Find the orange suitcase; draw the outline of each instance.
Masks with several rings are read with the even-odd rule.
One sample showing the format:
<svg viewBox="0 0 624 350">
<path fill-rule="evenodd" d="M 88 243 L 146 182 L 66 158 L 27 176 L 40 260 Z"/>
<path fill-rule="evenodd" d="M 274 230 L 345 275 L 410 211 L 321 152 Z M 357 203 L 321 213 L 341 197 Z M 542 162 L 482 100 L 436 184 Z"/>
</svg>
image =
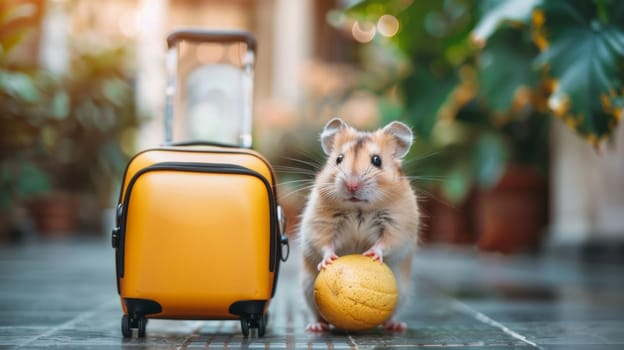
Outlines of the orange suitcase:
<svg viewBox="0 0 624 350">
<path fill-rule="evenodd" d="M 260 338 L 265 334 L 267 309 L 275 292 L 280 262 L 287 258 L 281 248 L 289 243 L 282 234 L 284 220 L 277 202 L 274 173 L 266 159 L 253 150 L 235 146 L 217 146 L 204 143 L 193 142 L 145 150 L 135 155 L 126 168 L 120 193 L 117 214 L 117 225 L 113 232 L 113 246 L 116 252 L 117 285 L 123 310 L 122 335 L 130 338 L 132 329 L 138 329 L 138 337 L 145 336 L 147 318 L 240 320 L 243 335 L 247 337 L 250 328 L 257 328 Z M 179 39 L 210 41 L 217 35 L 220 41 L 225 41 L 231 33 L 218 33 L 193 30 L 172 33 Z M 241 38 L 234 35 L 233 41 Z"/>
</svg>

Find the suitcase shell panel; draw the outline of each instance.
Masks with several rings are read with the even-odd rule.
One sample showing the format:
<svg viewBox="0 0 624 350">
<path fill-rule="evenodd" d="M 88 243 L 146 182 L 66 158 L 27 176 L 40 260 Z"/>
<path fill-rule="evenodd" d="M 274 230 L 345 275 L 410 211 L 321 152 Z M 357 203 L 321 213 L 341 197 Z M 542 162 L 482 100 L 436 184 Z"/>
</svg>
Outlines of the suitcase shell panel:
<svg viewBox="0 0 624 350">
<path fill-rule="evenodd" d="M 162 308 L 160 313 L 145 315 L 150 318 L 212 319 L 235 319 L 240 317 L 229 312 L 230 306 L 237 301 L 250 300 L 267 300 L 267 307 L 274 288 L 276 268 L 269 268 L 277 263 L 276 248 L 271 246 L 273 232 L 271 222 L 272 214 L 270 197 L 274 196 L 273 175 L 271 169 L 263 158 L 253 151 L 215 147 L 186 147 L 149 150 L 138 154 L 127 167 L 121 199 L 129 198 L 126 209 L 125 232 L 122 246 L 123 261 L 118 282 L 124 313 L 129 313 L 124 299 L 142 299 L 156 301 Z M 183 165 L 214 165 L 232 164 L 250 169 L 266 178 L 268 184 L 255 176 L 239 174 L 208 173 L 178 170 L 144 171 L 151 166 L 172 163 Z"/>
</svg>

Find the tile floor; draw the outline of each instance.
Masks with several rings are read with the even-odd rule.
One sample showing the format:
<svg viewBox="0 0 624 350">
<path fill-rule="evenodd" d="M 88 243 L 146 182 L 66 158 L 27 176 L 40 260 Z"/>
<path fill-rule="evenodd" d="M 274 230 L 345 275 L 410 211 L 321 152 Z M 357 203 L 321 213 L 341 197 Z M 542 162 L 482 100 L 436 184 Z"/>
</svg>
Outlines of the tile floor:
<svg viewBox="0 0 624 350">
<path fill-rule="evenodd" d="M 378 330 L 362 334 L 327 333 L 322 335 L 308 334 L 303 330 L 308 320 L 297 284 L 297 257 L 295 253 L 283 268 L 278 291 L 271 307 L 271 317 L 265 338 L 242 338 L 238 321 L 179 321 L 151 320 L 147 326 L 147 338 L 123 340 L 120 333 L 121 310 L 115 286 L 113 256 L 108 240 L 91 240 L 52 242 L 0 247 L 0 349 L 31 349 L 48 348 L 71 349 L 274 349 L 402 349 L 418 348 L 485 349 L 533 348 L 544 349 L 624 349 L 624 269 L 621 261 L 586 262 L 563 255 L 518 256 L 510 258 L 481 254 L 468 250 L 428 249 L 421 251 L 414 263 L 414 289 L 409 303 L 404 309 L 403 318 L 408 324 L 408 330 L 401 334 L 391 334 Z"/>
</svg>

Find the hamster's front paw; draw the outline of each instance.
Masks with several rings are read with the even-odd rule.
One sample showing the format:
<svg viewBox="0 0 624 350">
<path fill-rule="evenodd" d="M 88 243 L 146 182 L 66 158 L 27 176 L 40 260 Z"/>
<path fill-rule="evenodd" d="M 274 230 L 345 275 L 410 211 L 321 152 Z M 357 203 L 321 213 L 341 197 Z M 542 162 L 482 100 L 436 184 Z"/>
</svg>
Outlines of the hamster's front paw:
<svg viewBox="0 0 624 350">
<path fill-rule="evenodd" d="M 320 271 L 325 269 L 326 268 L 334 261 L 338 259 L 338 257 L 336 254 L 332 253 L 328 254 L 326 254 L 321 262 L 317 265 L 317 269 Z"/>
<path fill-rule="evenodd" d="M 314 333 L 321 333 L 325 331 L 329 331 L 331 326 L 327 323 L 323 321 L 318 320 L 317 322 L 311 323 L 306 326 L 306 331 Z"/>
<path fill-rule="evenodd" d="M 394 320 L 390 320 L 385 322 L 380 326 L 383 327 L 386 331 L 396 332 L 400 333 L 405 331 L 407 327 L 407 326 L 405 322 L 399 322 Z"/>
<path fill-rule="evenodd" d="M 377 245 L 375 245 L 369 249 L 365 252 L 364 251 L 363 255 L 371 257 L 373 260 L 378 261 L 383 264 L 383 254 L 382 249 Z"/>
</svg>

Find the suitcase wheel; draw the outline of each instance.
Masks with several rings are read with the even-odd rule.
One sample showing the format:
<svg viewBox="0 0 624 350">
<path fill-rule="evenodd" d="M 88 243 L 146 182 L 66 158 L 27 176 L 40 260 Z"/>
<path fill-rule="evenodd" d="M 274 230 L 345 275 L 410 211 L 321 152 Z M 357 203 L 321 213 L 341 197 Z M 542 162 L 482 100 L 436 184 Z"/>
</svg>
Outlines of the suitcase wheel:
<svg viewBox="0 0 624 350">
<path fill-rule="evenodd" d="M 137 320 L 138 336 L 140 338 L 146 337 L 145 336 L 146 332 L 147 320 L 145 317 L 142 317 Z"/>
<path fill-rule="evenodd" d="M 258 332 L 258 337 L 264 337 L 266 330 L 266 326 L 268 315 L 264 314 L 265 315 L 259 314 L 261 315 L 253 315 L 241 317 L 241 332 L 244 337 L 248 337 L 250 328 L 256 328 Z"/>
<path fill-rule="evenodd" d="M 249 322 L 251 321 L 245 318 L 241 318 L 240 323 L 241 321 L 241 331 L 244 338 L 245 336 L 245 338 L 249 336 Z"/>
<path fill-rule="evenodd" d="M 124 338 L 128 338 L 132 336 L 131 330 L 130 319 L 128 315 L 123 315 L 121 323 L 121 326 L 122 334 Z"/>
<path fill-rule="evenodd" d="M 124 338 L 130 338 L 132 335 L 132 329 L 134 328 L 138 330 L 138 337 L 141 338 L 145 337 L 146 332 L 147 320 L 145 317 L 132 318 L 128 315 L 123 315 L 121 322 L 121 328 L 122 334 Z"/>
<path fill-rule="evenodd" d="M 257 322 L 258 330 L 258 336 L 260 337 L 264 337 L 266 330 L 266 315 L 261 315 L 258 320 Z"/>
</svg>

